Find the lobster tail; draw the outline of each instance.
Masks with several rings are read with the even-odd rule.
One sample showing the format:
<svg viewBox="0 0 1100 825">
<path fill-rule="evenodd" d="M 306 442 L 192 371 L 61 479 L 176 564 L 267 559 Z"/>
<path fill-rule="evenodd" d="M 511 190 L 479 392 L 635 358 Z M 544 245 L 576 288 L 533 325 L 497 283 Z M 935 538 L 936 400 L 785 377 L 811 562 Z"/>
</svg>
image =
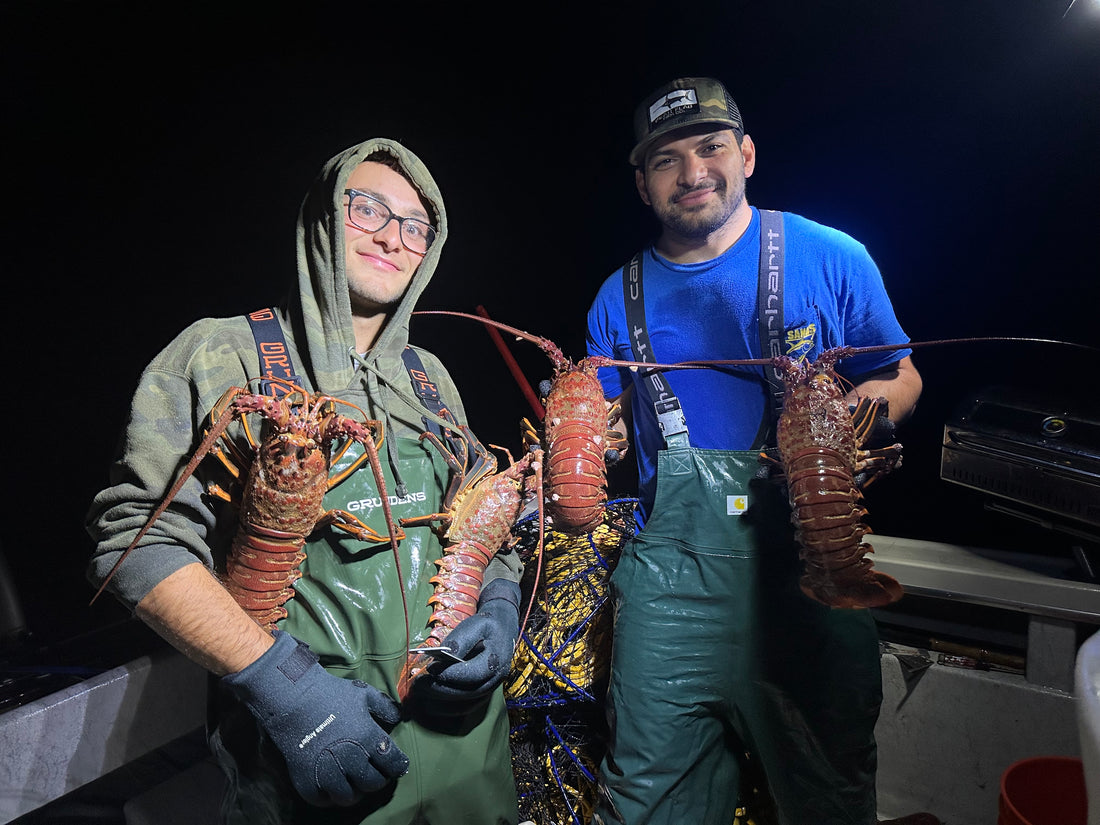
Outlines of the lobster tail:
<svg viewBox="0 0 1100 825">
<path fill-rule="evenodd" d="M 875 570 L 866 555 L 874 549 L 862 540 L 870 531 L 861 521 L 866 512 L 861 503 L 862 498 L 841 453 L 828 448 L 815 448 L 793 457 L 788 468 L 789 495 L 792 507 L 792 517 L 806 569 L 799 586 L 807 596 L 830 607 L 845 608 L 879 607 L 897 601 L 904 592 L 895 579 Z"/>
<path fill-rule="evenodd" d="M 592 532 L 602 523 L 607 499 L 604 457 L 601 437 L 592 433 L 590 428 L 578 421 L 558 428 L 548 459 L 549 507 L 556 528 L 562 532 L 572 535 Z"/>
<path fill-rule="evenodd" d="M 306 555 L 303 550 L 304 539 L 296 535 L 272 531 L 243 523 L 226 564 L 227 573 L 224 585 L 237 602 L 260 626 L 269 631 L 274 630 L 276 622 L 288 615 L 283 605 L 294 595 L 293 585 L 301 576 L 300 566 Z"/>
<path fill-rule="evenodd" d="M 608 411 L 601 385 L 595 375 L 599 362 L 588 359 L 573 367 L 560 370 L 545 398 L 546 412 L 544 431 L 548 486 L 547 507 L 555 529 L 568 535 L 579 535 L 592 532 L 604 522 L 607 501 L 606 456 L 608 449 L 617 450 L 625 446 L 619 434 L 609 428 L 618 417 L 618 410 Z"/>
<path fill-rule="evenodd" d="M 863 559 L 855 565 L 858 569 L 852 576 L 834 577 L 820 571 L 807 572 L 800 581 L 800 588 L 805 595 L 829 607 L 852 609 L 882 607 L 898 601 L 904 594 L 903 588 L 897 580 L 887 574 L 874 570 L 869 560 Z"/>
<path fill-rule="evenodd" d="M 398 677 L 397 687 L 398 699 L 401 703 L 407 700 L 414 682 L 425 673 L 434 660 L 430 654 L 422 653 L 409 654 Z M 438 647 L 439 643 L 431 645 L 426 642 L 424 646 Z"/>
</svg>

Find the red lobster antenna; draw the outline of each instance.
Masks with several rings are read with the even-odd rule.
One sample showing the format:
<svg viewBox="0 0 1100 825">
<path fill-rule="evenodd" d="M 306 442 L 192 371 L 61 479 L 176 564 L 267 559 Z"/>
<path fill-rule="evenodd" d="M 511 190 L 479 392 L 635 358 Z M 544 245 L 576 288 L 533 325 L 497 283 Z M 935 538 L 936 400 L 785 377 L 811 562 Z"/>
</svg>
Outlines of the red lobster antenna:
<svg viewBox="0 0 1100 825">
<path fill-rule="evenodd" d="M 545 415 L 545 411 L 538 397 L 522 372 L 517 362 L 505 343 L 498 330 L 490 324 L 486 324 L 486 329 L 500 352 L 509 370 L 527 399 L 537 417 L 541 421 Z M 478 305 L 475 310 L 483 318 L 492 321 L 488 313 L 482 305 Z"/>
</svg>

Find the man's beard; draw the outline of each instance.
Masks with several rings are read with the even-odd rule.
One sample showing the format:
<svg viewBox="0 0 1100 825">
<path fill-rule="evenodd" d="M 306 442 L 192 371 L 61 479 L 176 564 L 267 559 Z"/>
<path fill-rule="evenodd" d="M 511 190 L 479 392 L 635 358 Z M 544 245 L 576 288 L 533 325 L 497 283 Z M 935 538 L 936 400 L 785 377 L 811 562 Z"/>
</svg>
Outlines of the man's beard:
<svg viewBox="0 0 1100 825">
<path fill-rule="evenodd" d="M 660 208 L 653 207 L 660 222 L 672 232 L 687 239 L 702 240 L 723 227 L 744 201 L 745 189 L 743 184 L 735 187 L 732 192 L 725 181 L 718 181 L 713 187 L 718 199 L 717 203 L 682 209 L 675 203 L 675 199 L 680 198 L 693 192 L 709 188 L 710 184 L 698 185 L 679 192 Z"/>
</svg>

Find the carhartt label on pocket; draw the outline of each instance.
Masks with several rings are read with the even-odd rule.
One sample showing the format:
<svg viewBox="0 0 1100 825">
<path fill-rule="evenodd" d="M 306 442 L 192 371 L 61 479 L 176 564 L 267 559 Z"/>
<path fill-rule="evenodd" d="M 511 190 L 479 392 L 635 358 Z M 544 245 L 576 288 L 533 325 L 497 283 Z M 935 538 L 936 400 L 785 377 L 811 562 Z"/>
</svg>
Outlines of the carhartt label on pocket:
<svg viewBox="0 0 1100 825">
<path fill-rule="evenodd" d="M 748 495 L 730 495 L 726 497 L 727 507 L 727 515 L 731 515 L 738 516 L 743 514 L 748 508 Z"/>
</svg>

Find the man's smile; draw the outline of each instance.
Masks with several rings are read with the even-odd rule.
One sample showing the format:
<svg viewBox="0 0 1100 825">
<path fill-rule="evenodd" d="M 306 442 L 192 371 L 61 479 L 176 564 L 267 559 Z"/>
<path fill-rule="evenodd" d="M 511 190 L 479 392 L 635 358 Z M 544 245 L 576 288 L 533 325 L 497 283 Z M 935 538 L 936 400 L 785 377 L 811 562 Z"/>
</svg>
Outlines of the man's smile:
<svg viewBox="0 0 1100 825">
<path fill-rule="evenodd" d="M 397 271 L 398 267 L 391 261 L 387 258 L 376 253 L 355 251 L 356 256 L 377 268 L 390 272 Z"/>
<path fill-rule="evenodd" d="M 716 191 L 717 187 L 713 185 L 699 188 L 694 188 L 678 195 L 673 198 L 673 203 L 678 205 L 689 206 L 697 205 L 705 201 L 710 195 Z"/>
</svg>

